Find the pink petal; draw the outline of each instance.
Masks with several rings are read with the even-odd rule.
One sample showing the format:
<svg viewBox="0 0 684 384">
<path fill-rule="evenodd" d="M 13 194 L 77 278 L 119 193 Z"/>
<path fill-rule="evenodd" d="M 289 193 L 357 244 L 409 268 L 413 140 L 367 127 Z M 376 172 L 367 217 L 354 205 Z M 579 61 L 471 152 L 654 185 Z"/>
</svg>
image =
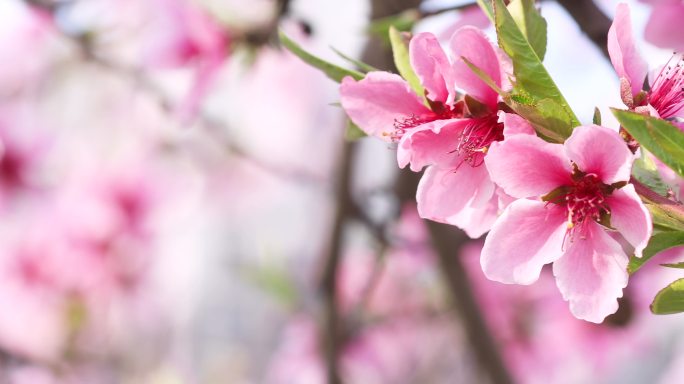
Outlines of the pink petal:
<svg viewBox="0 0 684 384">
<path fill-rule="evenodd" d="M 344 78 L 340 86 L 341 104 L 353 122 L 368 134 L 389 141 L 390 139 L 387 135 L 393 133 L 395 121 L 413 117 L 424 117 L 433 114 L 422 102 L 420 98 L 412 91 L 407 83 L 398 75 L 385 72 L 370 72 L 361 81 L 356 81 L 349 77 Z"/>
<path fill-rule="evenodd" d="M 575 317 L 592 322 L 599 323 L 607 316 L 617 311 L 618 307 L 617 298 L 622 297 L 622 290 L 627 284 L 628 278 L 627 267 L 628 259 L 617 242 L 611 238 L 599 224 L 591 221 L 586 224 L 582 237 L 576 235 L 573 241 L 566 244 L 568 248 L 563 256 L 553 264 L 553 272 L 556 277 L 556 281 L 564 299 L 570 303 L 570 309 Z"/>
<path fill-rule="evenodd" d="M 576 127 L 572 134 L 566 141 L 564 145 L 567 157 L 576 164 L 581 171 L 596 174 L 606 184 L 612 184 L 619 181 L 625 181 L 629 179 L 634 156 L 618 133 L 608 128 L 594 125 Z"/>
<path fill-rule="evenodd" d="M 611 61 L 617 73 L 620 78 L 626 78 L 630 84 L 633 96 L 637 94 L 641 91 L 648 69 L 646 61 L 638 53 L 632 33 L 632 29 L 630 17 L 630 10 L 627 4 L 622 3 L 617 6 L 616 15 L 608 33 L 608 49 Z"/>
<path fill-rule="evenodd" d="M 498 185 L 503 188 L 506 193 L 514 197 L 521 198 L 543 196 L 560 186 L 572 184 L 570 178 L 571 170 L 570 162 L 564 155 L 562 145 L 548 143 L 534 135 L 515 135 L 500 142 L 496 142 L 492 144 L 485 158 L 485 163 L 493 181 Z"/>
<path fill-rule="evenodd" d="M 487 74 L 500 88 L 501 84 L 501 69 L 498 55 L 489 41 L 479 29 L 467 26 L 458 30 L 451 38 L 450 43 L 454 61 L 453 68 L 457 88 L 461 89 L 479 101 L 495 109 L 498 97 L 497 93 L 493 90 L 476 75 L 467 65 L 461 57 L 464 57 Z"/>
<path fill-rule="evenodd" d="M 455 95 L 454 83 L 451 66 L 445 53 L 436 37 L 431 33 L 424 32 L 418 34 L 411 39 L 409 46 L 409 53 L 411 65 L 423 86 L 427 91 L 427 95 L 431 100 L 445 103 L 449 103 L 453 102 Z"/>
<path fill-rule="evenodd" d="M 535 135 L 535 131 L 532 125 L 526 120 L 520 116 L 516 114 L 499 111 L 498 115 L 499 117 L 499 122 L 504 124 L 504 136 L 507 137 L 517 134 L 522 134 Z"/>
<path fill-rule="evenodd" d="M 451 216 L 447 219 L 448 223 L 462 229 L 469 237 L 475 239 L 480 237 L 490 230 L 498 217 L 499 209 L 499 198 L 495 193 L 482 205 L 477 205 L 475 199 L 465 206 L 458 214 Z M 480 195 L 484 196 L 485 192 Z"/>
<path fill-rule="evenodd" d="M 684 50 L 684 24 L 681 23 L 684 18 L 684 5 L 679 1 L 674 2 L 661 2 L 653 7 L 652 12 L 645 29 L 644 36 L 647 41 L 659 47 L 673 49 L 680 51 Z"/>
<path fill-rule="evenodd" d="M 459 156 L 453 153 L 459 137 L 464 127 L 470 121 L 467 119 L 450 119 L 448 120 L 438 120 L 424 124 L 404 134 L 399 143 L 397 154 L 397 158 L 399 167 L 403 168 L 410 163 L 413 171 L 419 171 L 425 166 L 435 164 L 439 164 L 446 168 L 450 165 L 455 165 L 459 158 Z"/>
<path fill-rule="evenodd" d="M 454 224 L 462 224 L 462 217 L 457 216 L 465 209 L 469 207 L 475 209 L 481 208 L 485 210 L 487 204 L 494 194 L 494 185 L 489 179 L 487 171 L 484 167 L 472 167 L 464 163 L 456 169 L 442 168 L 434 166 L 427 168 L 418 186 L 417 197 L 419 215 L 424 218 L 440 222 Z"/>
<path fill-rule="evenodd" d="M 561 207 L 554 205 L 547 205 L 543 202 L 521 199 L 510 204 L 495 223 L 486 239 L 482 252 L 481 262 L 484 273 L 488 279 L 510 284 L 530 284 L 537 280 L 543 265 L 550 263 L 561 257 L 563 241 L 566 231 L 566 222 L 565 212 Z"/>
<path fill-rule="evenodd" d="M 607 198 L 607 203 L 610 208 L 611 214 L 610 224 L 619 231 L 627 241 L 635 247 L 635 253 L 637 257 L 641 257 L 643 250 L 647 245 L 652 233 L 652 223 L 650 214 L 635 191 L 633 184 L 628 185 L 613 192 L 613 194 Z"/>
<path fill-rule="evenodd" d="M 465 26 L 473 26 L 481 29 L 485 29 L 492 24 L 486 14 L 482 10 L 479 5 L 475 4 L 462 10 L 458 16 L 458 20 L 439 34 L 440 39 L 448 39 L 459 29 Z"/>
</svg>

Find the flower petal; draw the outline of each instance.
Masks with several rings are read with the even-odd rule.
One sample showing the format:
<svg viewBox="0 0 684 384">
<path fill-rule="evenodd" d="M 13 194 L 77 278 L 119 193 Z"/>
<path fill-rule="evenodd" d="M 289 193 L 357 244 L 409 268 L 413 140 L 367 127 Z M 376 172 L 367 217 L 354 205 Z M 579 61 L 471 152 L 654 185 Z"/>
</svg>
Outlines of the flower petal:
<svg viewBox="0 0 684 384">
<path fill-rule="evenodd" d="M 661 48 L 665 48 L 674 49 L 678 51 L 684 50 L 684 25 L 681 24 L 684 19 L 684 4 L 678 1 L 670 2 L 664 1 L 653 5 L 652 11 L 644 32 L 644 36 L 647 41 Z"/>
<path fill-rule="evenodd" d="M 498 115 L 499 119 L 498 121 L 504 124 L 504 136 L 507 137 L 517 134 L 522 134 L 535 135 L 535 131 L 532 125 L 526 120 L 520 116 L 516 114 L 499 111 Z"/>
<path fill-rule="evenodd" d="M 485 83 L 470 69 L 462 58 L 464 57 L 484 72 L 501 88 L 501 68 L 498 55 L 490 42 L 480 30 L 473 27 L 467 26 L 458 30 L 451 38 L 450 43 L 454 61 L 453 68 L 456 86 L 479 101 L 495 109 L 498 98 L 498 94 Z"/>
<path fill-rule="evenodd" d="M 390 139 L 387 135 L 393 133 L 395 121 L 413 117 L 424 117 L 429 116 L 433 113 L 423 104 L 418 96 L 411 90 L 409 85 L 398 75 L 385 72 L 370 72 L 361 81 L 356 81 L 349 77 L 344 78 L 340 86 L 341 104 L 353 122 L 368 134 L 389 141 Z"/>
<path fill-rule="evenodd" d="M 425 32 L 418 34 L 412 38 L 409 44 L 409 56 L 412 67 L 419 78 L 423 86 L 427 91 L 427 95 L 431 100 L 446 103 L 452 103 L 455 97 L 454 81 L 451 66 L 447 57 L 438 40 L 432 33 Z"/>
<path fill-rule="evenodd" d="M 478 238 L 491 229 L 498 216 L 499 206 L 499 198 L 495 193 L 483 204 L 476 204 L 477 198 L 472 201 L 468 204 L 457 214 L 447 218 L 448 223 L 462 229 L 470 238 L 474 239 Z"/>
<path fill-rule="evenodd" d="M 509 205 L 493 226 L 485 241 L 481 258 L 481 262 L 484 273 L 488 279 L 510 284 L 530 284 L 537 280 L 543 265 L 550 263 L 561 257 L 563 240 L 566 232 L 565 218 L 565 211 L 557 205 L 547 205 L 542 202 L 522 199 L 516 201 Z"/>
<path fill-rule="evenodd" d="M 650 214 L 635 191 L 633 184 L 628 185 L 613 192 L 613 194 L 607 198 L 607 203 L 610 208 L 611 215 L 610 224 L 619 231 L 627 241 L 635 247 L 635 253 L 637 257 L 641 257 L 643 250 L 647 245 L 652 233 L 652 222 Z"/>
<path fill-rule="evenodd" d="M 570 303 L 570 309 L 574 316 L 581 319 L 596 323 L 602 322 L 605 317 L 617 311 L 618 307 L 617 298 L 622 297 L 622 290 L 627 284 L 628 278 L 627 267 L 628 259 L 619 244 L 608 235 L 600 225 L 592 221 L 587 223 L 582 237 L 575 236 L 574 241 L 568 243 L 568 248 L 563 256 L 553 264 L 553 272 L 556 277 L 556 281 L 564 299 Z"/>
<path fill-rule="evenodd" d="M 472 167 L 466 164 L 462 164 L 456 169 L 442 168 L 434 166 L 427 168 L 418 186 L 417 196 L 418 210 L 421 217 L 435 221 L 457 225 L 463 224 L 463 216 L 458 216 L 465 209 L 469 207 L 475 209 L 485 209 L 488 202 L 494 195 L 494 185 L 489 179 L 489 175 L 484 167 Z"/>
<path fill-rule="evenodd" d="M 608 128 L 594 125 L 576 127 L 572 134 L 566 141 L 564 145 L 567 157 L 577 165 L 581 171 L 596 174 L 606 184 L 611 184 L 629 179 L 634 156 L 618 133 Z"/>
<path fill-rule="evenodd" d="M 459 160 L 459 156 L 454 152 L 457 141 L 469 119 L 451 119 L 447 120 L 438 120 L 424 124 L 406 133 L 400 140 L 397 152 L 398 165 L 403 168 L 410 163 L 413 171 L 419 171 L 425 166 L 434 164 L 438 164 L 445 168 L 451 165 L 455 166 Z"/>
<path fill-rule="evenodd" d="M 563 185 L 568 185 L 572 182 L 570 178 L 571 170 L 570 162 L 564 155 L 562 145 L 549 143 L 533 135 L 515 135 L 500 142 L 496 142 L 492 144 L 485 158 L 485 163 L 493 181 L 498 185 L 503 188 L 506 193 L 514 197 L 521 198 L 542 196 Z"/>
<path fill-rule="evenodd" d="M 630 10 L 628 5 L 622 3 L 617 6 L 616 15 L 608 33 L 608 49 L 611 61 L 617 73 L 620 78 L 626 78 L 630 84 L 633 96 L 637 94 L 642 90 L 644 80 L 646 77 L 648 68 L 646 61 L 642 58 L 637 50 L 632 33 L 632 28 L 630 16 Z"/>
</svg>

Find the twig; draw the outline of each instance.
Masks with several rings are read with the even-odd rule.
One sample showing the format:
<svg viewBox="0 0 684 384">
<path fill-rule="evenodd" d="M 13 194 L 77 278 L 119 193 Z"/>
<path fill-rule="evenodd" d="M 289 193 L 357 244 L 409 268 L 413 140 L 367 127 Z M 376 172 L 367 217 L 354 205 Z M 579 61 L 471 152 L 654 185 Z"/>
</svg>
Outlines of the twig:
<svg viewBox="0 0 684 384">
<path fill-rule="evenodd" d="M 556 0 L 570 15 L 576 22 L 580 28 L 601 51 L 606 58 L 610 58 L 607 47 L 607 34 L 612 22 L 596 5 L 593 0 Z"/>
<path fill-rule="evenodd" d="M 196 117 L 199 126 L 230 155 L 252 165 L 269 174 L 279 178 L 300 183 L 315 184 L 324 184 L 327 180 L 322 176 L 310 171 L 273 163 L 255 156 L 225 134 L 230 130 L 225 123 L 217 120 L 200 110 Z M 75 44 L 84 60 L 122 78 L 128 79 L 137 87 L 143 90 L 155 100 L 162 111 L 169 116 L 175 116 L 175 109 L 172 102 L 162 89 L 157 86 L 148 76 L 145 72 L 140 69 L 125 66 L 97 55 L 93 50 L 88 39 L 85 39 L 78 35 L 74 35 L 58 30 L 64 38 Z M 54 12 L 55 6 L 49 6 L 35 0 L 23 0 L 30 6 L 37 7 L 48 12 Z M 281 7 L 287 7 L 286 1 Z"/>
<path fill-rule="evenodd" d="M 343 343 L 343 333 L 336 289 L 337 285 L 338 269 L 341 258 L 345 223 L 352 206 L 350 192 L 353 161 L 356 148 L 353 142 L 344 142 L 337 178 L 338 182 L 336 190 L 336 209 L 330 234 L 327 254 L 320 284 L 324 299 L 324 324 L 322 328 L 328 383 L 333 384 L 342 384 L 338 364 L 341 347 Z"/>
<path fill-rule="evenodd" d="M 438 257 L 441 270 L 451 294 L 453 303 L 457 309 L 466 331 L 466 335 L 477 358 L 481 373 L 489 377 L 493 384 L 509 384 L 513 381 L 500 355 L 497 345 L 493 339 L 484 319 L 471 287 L 467 274 L 459 254 L 462 246 L 470 240 L 460 231 L 456 231 L 453 227 L 428 220 L 428 227 Z"/>
<path fill-rule="evenodd" d="M 495 384 L 505 384 L 512 383 L 511 377 L 503 362 L 496 343 L 491 336 L 491 332 L 487 327 L 480 308 L 475 298 L 465 269 L 459 256 L 460 250 L 469 240 L 464 233 L 455 227 L 426 220 L 433 247 L 438 257 L 441 272 L 446 282 L 452 302 L 461 318 L 463 327 L 477 359 L 481 373 L 489 377 L 491 382 Z M 414 201 L 420 175 L 403 169 L 397 182 L 397 193 L 401 201 Z"/>
</svg>

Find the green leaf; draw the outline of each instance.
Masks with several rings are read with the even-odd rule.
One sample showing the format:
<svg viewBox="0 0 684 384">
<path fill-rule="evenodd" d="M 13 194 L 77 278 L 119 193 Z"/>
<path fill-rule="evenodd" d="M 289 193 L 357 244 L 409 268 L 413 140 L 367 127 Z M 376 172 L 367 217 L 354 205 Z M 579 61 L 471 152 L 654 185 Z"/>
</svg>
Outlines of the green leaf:
<svg viewBox="0 0 684 384">
<path fill-rule="evenodd" d="M 602 119 L 601 113 L 598 107 L 595 107 L 595 108 L 592 121 L 594 125 L 601 125 Z"/>
<path fill-rule="evenodd" d="M 477 3 L 485 14 L 489 19 L 492 24 L 495 24 L 494 10 L 493 9 L 492 4 L 490 0 L 477 0 Z"/>
<path fill-rule="evenodd" d="M 632 136 L 644 147 L 648 150 L 660 160 L 680 175 L 684 177 L 684 134 L 680 129 L 669 122 L 664 120 L 628 111 L 616 109 L 611 110 L 624 129 Z"/>
<path fill-rule="evenodd" d="M 359 60 L 357 60 L 345 54 L 333 47 L 330 47 L 335 53 L 343 59 L 350 63 L 354 65 L 360 70 L 365 72 L 380 71 L 380 70 L 370 65 Z"/>
<path fill-rule="evenodd" d="M 660 252 L 680 245 L 684 245 L 684 231 L 670 231 L 658 233 L 652 236 L 647 246 L 644 250 L 641 258 L 631 257 L 628 267 L 628 271 L 631 275 L 641 268 L 647 261 Z"/>
<path fill-rule="evenodd" d="M 681 262 L 677 263 L 673 263 L 661 264 L 661 266 L 672 268 L 680 269 L 684 269 L 684 262 Z"/>
<path fill-rule="evenodd" d="M 672 314 L 684 312 L 684 279 L 678 279 L 660 291 L 655 297 L 650 306 L 651 311 L 655 314 Z"/>
<path fill-rule="evenodd" d="M 372 34 L 384 40 L 389 44 L 388 37 L 390 28 L 394 27 L 396 29 L 400 31 L 411 31 L 416 22 L 420 20 L 420 12 L 416 9 L 409 9 L 398 14 L 374 20 L 370 24 L 368 31 Z"/>
<path fill-rule="evenodd" d="M 658 171 L 655 163 L 645 148 L 642 148 L 642 155 L 634 161 L 632 168 L 632 176 L 658 194 L 662 196 L 666 196 L 669 190 L 669 186 L 662 180 Z"/>
<path fill-rule="evenodd" d="M 354 141 L 367 136 L 368 135 L 355 124 L 350 120 L 348 120 L 347 123 L 347 127 L 345 133 L 345 139 L 349 141 Z"/>
<path fill-rule="evenodd" d="M 521 31 L 528 41 L 530 45 L 534 50 L 539 58 L 542 62 L 545 55 L 547 43 L 547 25 L 546 21 L 541 15 L 535 6 L 535 0 L 514 0 L 509 3 L 507 8 Z"/>
<path fill-rule="evenodd" d="M 249 281 L 280 302 L 288 306 L 292 306 L 296 303 L 297 297 L 297 289 L 295 284 L 287 273 L 283 268 L 275 266 L 249 267 L 245 272 L 245 277 Z"/>
<path fill-rule="evenodd" d="M 392 25 L 389 29 L 389 38 L 391 45 L 395 65 L 401 76 L 407 81 L 410 86 L 419 96 L 424 97 L 424 91 L 419 79 L 413 69 L 410 63 L 408 44 L 408 39 L 405 39 L 401 32 Z"/>
<path fill-rule="evenodd" d="M 580 125 L 579 121 L 543 65 L 539 56 L 506 7 L 502 0 L 494 0 L 495 25 L 500 46 L 512 59 L 515 77 L 515 84 L 513 95 L 524 95 L 527 99 L 523 102 L 512 97 L 513 103 L 511 107 L 523 117 L 531 121 L 537 130 L 543 127 L 548 131 L 552 131 L 552 135 L 539 132 L 549 138 L 559 142 L 568 137 L 574 127 Z M 535 111 L 540 108 L 544 109 L 540 112 Z"/>
<path fill-rule="evenodd" d="M 666 231 L 684 231 L 684 219 L 679 210 L 673 209 L 669 206 L 657 204 L 650 201 L 646 201 L 643 196 L 641 196 L 644 201 L 646 207 L 652 215 L 654 228 Z"/>
<path fill-rule="evenodd" d="M 282 45 L 305 62 L 323 72 L 331 79 L 339 83 L 345 76 L 350 76 L 356 80 L 360 80 L 364 78 L 364 74 L 356 71 L 343 68 L 319 58 L 309 53 L 302 48 L 288 37 L 281 31 L 279 31 L 279 38 Z"/>
<path fill-rule="evenodd" d="M 504 99 L 508 105 L 517 113 L 530 122 L 540 136 L 552 142 L 563 142 L 572 133 L 572 126 L 567 123 L 573 118 L 568 114 L 568 110 L 555 101 L 550 99 L 543 99 L 535 102 L 529 95 L 518 93 L 511 96 L 509 100 Z"/>
</svg>

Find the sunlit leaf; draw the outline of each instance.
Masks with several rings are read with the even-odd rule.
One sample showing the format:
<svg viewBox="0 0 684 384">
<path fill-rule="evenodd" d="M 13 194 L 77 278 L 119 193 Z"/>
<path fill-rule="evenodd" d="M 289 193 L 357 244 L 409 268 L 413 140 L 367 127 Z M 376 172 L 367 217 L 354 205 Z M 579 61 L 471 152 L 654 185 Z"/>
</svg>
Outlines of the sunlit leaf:
<svg viewBox="0 0 684 384">
<path fill-rule="evenodd" d="M 413 90 L 420 96 L 424 96 L 424 91 L 417 76 L 410 63 L 408 44 L 408 39 L 399 30 L 392 26 L 389 29 L 389 37 L 392 49 L 394 61 L 396 67 L 400 74 L 408 83 Z"/>
<path fill-rule="evenodd" d="M 680 129 L 669 122 L 661 119 L 628 111 L 616 109 L 611 110 L 624 129 L 644 147 L 660 160 L 680 175 L 684 177 L 684 134 Z"/>
<path fill-rule="evenodd" d="M 684 312 L 684 279 L 680 279 L 675 281 L 660 291 L 655 297 L 650 306 L 651 310 L 654 314 L 672 314 Z"/>
<path fill-rule="evenodd" d="M 349 141 L 354 141 L 367 136 L 366 133 L 350 120 L 348 120 L 347 125 L 347 127 L 345 133 L 345 139 Z"/>
<path fill-rule="evenodd" d="M 499 45 L 511 58 L 513 63 L 515 79 L 515 84 L 511 99 L 514 103 L 511 106 L 516 112 L 533 123 L 536 129 L 544 129 L 551 132 L 544 134 L 547 138 L 560 142 L 571 134 L 573 128 L 581 124 L 543 65 L 539 56 L 506 7 L 502 0 L 494 0 L 494 7 L 495 23 Z M 524 96 L 525 100 L 516 99 Z"/>
<path fill-rule="evenodd" d="M 547 43 L 547 25 L 546 21 L 541 15 L 535 6 L 535 0 L 514 0 L 509 3 L 508 8 L 511 15 L 537 55 L 542 62 L 545 55 Z"/>
<path fill-rule="evenodd" d="M 633 257 L 629 259 L 628 271 L 630 274 L 634 273 L 642 267 L 647 261 L 660 252 L 677 246 L 684 245 L 684 232 L 680 231 L 670 231 L 658 233 L 652 236 L 647 246 L 644 250 L 641 258 Z"/>
</svg>

